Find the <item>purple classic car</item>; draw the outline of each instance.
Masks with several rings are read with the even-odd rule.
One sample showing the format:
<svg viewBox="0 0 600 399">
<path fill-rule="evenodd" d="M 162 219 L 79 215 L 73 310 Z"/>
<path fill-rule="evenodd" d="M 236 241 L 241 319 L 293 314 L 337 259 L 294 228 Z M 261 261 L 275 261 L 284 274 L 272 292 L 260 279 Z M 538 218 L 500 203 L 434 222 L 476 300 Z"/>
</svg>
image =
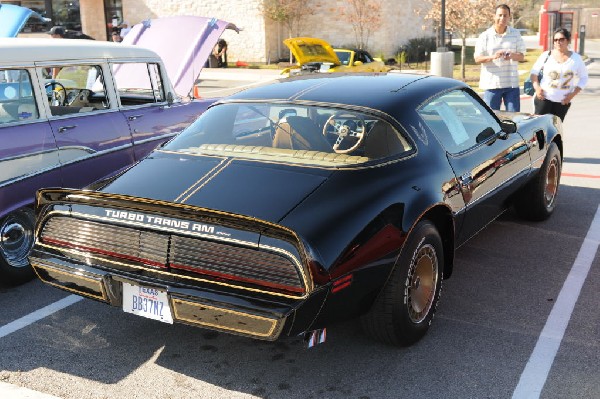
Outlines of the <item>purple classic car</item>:
<svg viewBox="0 0 600 399">
<path fill-rule="evenodd" d="M 194 121 L 213 101 L 189 99 L 195 81 L 211 50 L 223 31 L 234 26 L 224 21 L 199 17 L 173 17 L 159 20 L 150 20 L 134 27 L 127 38 L 128 44 L 81 40 L 0 38 L 0 193 L 0 282 L 15 284 L 25 281 L 34 276 L 27 257 L 33 243 L 34 214 L 31 207 L 36 190 L 43 187 L 64 187 L 81 188 L 119 173 L 145 156 L 157 146 L 163 144 Z M 168 38 L 183 31 L 199 33 L 182 44 Z M 163 40 L 155 40 L 160 34 Z"/>
</svg>

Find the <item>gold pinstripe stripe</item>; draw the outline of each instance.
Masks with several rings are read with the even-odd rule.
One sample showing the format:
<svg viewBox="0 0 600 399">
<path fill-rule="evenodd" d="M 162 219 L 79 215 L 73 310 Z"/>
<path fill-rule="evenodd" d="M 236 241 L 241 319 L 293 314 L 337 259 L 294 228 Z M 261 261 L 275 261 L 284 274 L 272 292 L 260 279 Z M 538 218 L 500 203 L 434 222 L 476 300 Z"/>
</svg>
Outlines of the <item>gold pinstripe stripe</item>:
<svg viewBox="0 0 600 399">
<path fill-rule="evenodd" d="M 228 159 L 225 163 L 221 162 L 218 166 L 221 166 L 216 170 L 212 169 L 212 173 L 209 177 L 209 174 L 205 175 L 206 178 L 200 185 L 194 184 L 198 186 L 190 192 L 188 191 L 194 187 L 193 186 L 186 191 L 189 192 L 188 195 L 183 198 L 179 197 L 177 200 L 181 203 L 185 202 L 207 184 L 215 177 L 219 174 L 228 166 L 232 163 L 234 159 Z"/>
<path fill-rule="evenodd" d="M 186 199 L 189 198 L 189 195 L 186 196 L 186 194 L 190 192 L 193 188 L 199 185 L 204 185 L 203 181 L 209 179 L 210 176 L 221 168 L 223 164 L 227 161 L 227 158 L 223 158 L 219 163 L 184 191 L 176 198 L 175 197 L 174 202 L 183 202 L 182 199 L 185 196 Z"/>
</svg>

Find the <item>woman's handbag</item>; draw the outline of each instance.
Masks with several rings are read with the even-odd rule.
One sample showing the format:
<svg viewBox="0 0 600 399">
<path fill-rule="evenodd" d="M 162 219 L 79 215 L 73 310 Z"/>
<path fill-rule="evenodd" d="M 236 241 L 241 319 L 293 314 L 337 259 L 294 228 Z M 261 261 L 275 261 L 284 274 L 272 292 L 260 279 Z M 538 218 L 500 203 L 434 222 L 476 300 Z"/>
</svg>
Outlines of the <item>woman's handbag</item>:
<svg viewBox="0 0 600 399">
<path fill-rule="evenodd" d="M 532 96 L 535 94 L 535 90 L 533 86 L 533 82 L 531 80 L 531 73 L 526 79 L 524 82 L 524 93 L 530 96 Z M 548 51 L 548 53 L 543 65 L 538 74 L 538 82 L 542 83 L 541 82 L 543 76 L 543 72 L 544 66 L 549 57 L 550 53 L 550 51 Z"/>
</svg>

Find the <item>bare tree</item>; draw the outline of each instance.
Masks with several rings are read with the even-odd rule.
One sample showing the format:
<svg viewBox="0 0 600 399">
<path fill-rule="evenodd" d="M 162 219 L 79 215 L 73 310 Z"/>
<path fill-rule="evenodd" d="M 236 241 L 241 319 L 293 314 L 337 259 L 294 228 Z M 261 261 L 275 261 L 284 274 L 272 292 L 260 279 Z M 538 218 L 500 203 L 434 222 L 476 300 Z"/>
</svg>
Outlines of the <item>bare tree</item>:
<svg viewBox="0 0 600 399">
<path fill-rule="evenodd" d="M 445 25 L 447 29 L 450 29 L 462 39 L 461 58 L 461 78 L 465 80 L 466 40 L 469 35 L 478 33 L 482 30 L 492 25 L 497 3 L 496 0 L 446 0 L 445 7 Z M 425 20 L 430 20 L 437 24 L 441 19 L 441 2 L 438 0 L 424 0 L 425 5 L 423 8 L 415 10 L 416 14 L 422 15 Z"/>
<path fill-rule="evenodd" d="M 346 19 L 352 26 L 355 37 L 356 45 L 359 49 L 363 49 L 367 47 L 369 38 L 373 27 L 379 26 L 381 21 L 381 0 L 348 0 L 345 6 L 340 7 L 339 12 L 341 17 Z"/>
<path fill-rule="evenodd" d="M 300 36 L 301 26 L 304 18 L 309 15 L 313 15 L 313 11 L 309 4 L 310 0 L 262 0 L 260 4 L 260 8 L 262 15 L 274 21 L 279 22 L 285 25 L 287 29 L 289 37 L 295 37 Z"/>
</svg>

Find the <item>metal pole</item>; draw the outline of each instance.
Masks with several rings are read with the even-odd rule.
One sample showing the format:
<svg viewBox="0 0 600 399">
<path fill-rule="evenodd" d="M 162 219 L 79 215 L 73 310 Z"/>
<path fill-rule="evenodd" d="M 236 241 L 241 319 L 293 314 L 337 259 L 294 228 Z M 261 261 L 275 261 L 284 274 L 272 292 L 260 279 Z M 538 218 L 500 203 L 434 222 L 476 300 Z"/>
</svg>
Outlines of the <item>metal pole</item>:
<svg viewBox="0 0 600 399">
<path fill-rule="evenodd" d="M 584 55 L 585 34 L 586 27 L 585 25 L 581 25 L 580 27 L 579 44 L 579 53 L 580 55 Z"/>
<path fill-rule="evenodd" d="M 438 52 L 443 52 L 447 51 L 446 47 L 445 36 L 445 0 L 441 0 L 441 23 L 440 36 L 441 40 L 440 44 L 440 48 L 437 49 Z"/>
</svg>

